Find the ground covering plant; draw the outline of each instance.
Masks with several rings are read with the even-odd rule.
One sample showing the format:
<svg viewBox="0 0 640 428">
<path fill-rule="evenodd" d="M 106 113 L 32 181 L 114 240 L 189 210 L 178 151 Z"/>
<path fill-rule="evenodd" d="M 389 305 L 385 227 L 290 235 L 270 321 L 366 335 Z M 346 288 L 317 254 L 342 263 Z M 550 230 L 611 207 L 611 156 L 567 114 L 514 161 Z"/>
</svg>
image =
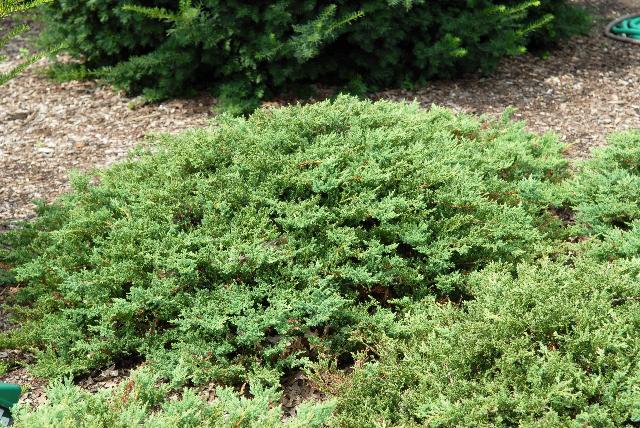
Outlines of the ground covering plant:
<svg viewBox="0 0 640 428">
<path fill-rule="evenodd" d="M 44 40 L 50 45 L 65 41 L 71 53 L 85 59 L 81 74 L 86 75 L 89 70 L 133 94 L 143 93 L 150 100 L 181 95 L 202 84 L 214 89 L 224 109 L 238 113 L 253 110 L 261 99 L 300 89 L 310 83 L 325 83 L 358 92 L 392 86 L 412 86 L 435 77 L 451 77 L 466 72 L 491 71 L 503 56 L 521 54 L 530 46 L 547 45 L 588 28 L 589 19 L 584 11 L 563 0 L 490 0 L 472 1 L 380 0 L 363 2 L 306 0 L 302 1 L 242 2 L 209 0 L 196 2 L 190 0 L 145 2 L 113 0 L 54 0 L 44 16 L 47 22 Z"/>
<path fill-rule="evenodd" d="M 637 232 L 640 167 L 640 132 L 632 131 L 612 135 L 606 148 L 596 150 L 591 159 L 580 164 L 574 177 L 553 190 L 556 209 L 569 210 L 570 242 L 581 241 L 535 263 L 521 263 L 516 271 L 497 263 L 469 275 L 466 280 L 472 298 L 459 306 L 430 299 L 405 304 L 382 336 L 369 341 L 374 357 L 357 365 L 354 373 L 338 389 L 337 425 L 346 427 L 367 426 L 447 426 L 636 426 L 640 420 L 640 390 L 638 386 L 639 350 L 640 250 Z"/>
<path fill-rule="evenodd" d="M 247 118 L 219 117 L 210 127 L 174 136 L 156 136 L 124 163 L 74 179 L 74 191 L 40 210 L 39 218 L 4 236 L 0 260 L 11 265 L 19 286 L 14 313 L 21 328 L 0 336 L 0 348 L 28 348 L 37 354 L 33 372 L 52 378 L 75 376 L 124 360 L 144 362 L 143 370 L 118 390 L 93 396 L 69 384 L 54 386 L 47 403 L 35 411 L 27 408 L 18 411 L 17 426 L 53 426 L 101 421 L 104 426 L 128 426 L 118 414 L 119 408 L 142 423 L 170 424 L 182 419 L 218 426 L 232 426 L 239 411 L 248 426 L 276 426 L 296 420 L 281 420 L 277 403 L 281 378 L 302 369 L 331 399 L 323 404 L 304 405 L 299 416 L 305 424 L 352 427 L 407 426 L 620 426 L 640 421 L 638 379 L 640 276 L 637 227 L 640 192 L 634 191 L 640 171 L 640 132 L 613 134 L 609 145 L 571 171 L 554 136 L 534 136 L 506 115 L 498 121 L 387 101 L 371 102 L 343 96 L 333 101 L 258 111 Z M 218 402 L 206 404 L 196 397 L 197 385 L 211 382 L 222 386 Z M 134 387 L 150 392 L 128 393 Z"/>
<path fill-rule="evenodd" d="M 640 207 L 638 195 L 640 194 L 640 129 L 611 135 L 609 139 L 609 145 L 604 149 L 595 150 L 593 159 L 583 165 L 580 173 L 565 186 L 566 205 L 575 206 L 575 221 L 581 233 L 597 237 L 603 241 L 592 250 L 603 260 L 611 260 L 624 257 L 632 257 L 640 254 Z"/>
<path fill-rule="evenodd" d="M 92 185 L 88 176 L 74 179 L 75 191 L 42 213 L 41 218 L 24 232 L 31 245 L 14 253 L 18 281 L 29 283 L 19 301 L 34 303 L 25 310 L 23 328 L 12 335 L 14 340 L 44 345 L 38 363 L 40 373 L 58 375 L 79 373 L 132 354 L 157 361 L 175 382 L 210 380 L 245 381 L 246 370 L 266 382 L 277 383 L 282 372 L 327 349 L 348 353 L 347 339 L 353 326 L 369 322 L 372 294 L 383 302 L 394 297 L 436 294 L 461 297 L 460 276 L 495 260 L 512 264 L 545 250 L 547 229 L 553 229 L 551 216 L 539 215 L 541 208 L 533 192 L 544 183 L 559 180 L 565 174 L 560 145 L 551 137 L 536 137 L 525 132 L 520 125 L 484 122 L 437 108 L 425 112 L 416 105 L 361 102 L 345 96 L 334 102 L 257 112 L 247 120 L 223 117 L 211 128 L 191 131 L 178 137 L 160 137 L 155 149 L 136 153 L 134 159 L 100 173 L 99 185 Z"/>
<path fill-rule="evenodd" d="M 519 266 L 515 275 L 498 263 L 468 276 L 468 285 L 475 298 L 458 307 L 450 303 L 441 305 L 434 299 L 425 299 L 404 309 L 386 337 L 371 344 L 376 358 L 359 366 L 353 375 L 339 387 L 338 425 L 348 427 L 375 426 L 383 421 L 389 426 L 431 426 L 435 427 L 470 426 L 634 426 L 640 419 L 639 359 L 640 343 L 638 339 L 640 284 L 640 260 L 636 259 L 597 264 L 592 260 L 577 259 L 571 269 L 564 263 L 547 261 Z"/>
<path fill-rule="evenodd" d="M 114 390 L 104 390 L 94 395 L 70 383 L 54 383 L 47 389 L 47 402 L 35 411 L 27 407 L 16 408 L 16 427 L 41 428 L 93 428 L 98 427 L 121 428 L 138 427 L 161 428 L 189 428 L 212 427 L 263 428 L 281 427 L 296 428 L 315 428 L 323 426 L 331 415 L 333 407 L 332 402 L 318 403 L 303 403 L 298 409 L 296 415 L 283 422 L 281 411 L 277 403 L 279 396 L 273 389 L 254 388 L 252 398 L 241 397 L 234 391 L 228 388 L 218 388 L 214 402 L 206 403 L 191 389 L 184 390 L 181 395 L 172 400 L 165 400 L 170 391 L 165 385 L 158 385 L 157 376 L 143 369 L 133 374 L 129 381 Z"/>
</svg>

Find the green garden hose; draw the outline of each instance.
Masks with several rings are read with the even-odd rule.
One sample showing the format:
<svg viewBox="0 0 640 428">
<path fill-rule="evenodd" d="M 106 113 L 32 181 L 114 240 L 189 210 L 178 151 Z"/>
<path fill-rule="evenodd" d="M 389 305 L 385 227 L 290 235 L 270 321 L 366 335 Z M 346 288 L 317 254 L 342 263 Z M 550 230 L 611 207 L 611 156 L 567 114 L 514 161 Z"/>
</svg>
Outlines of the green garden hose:
<svg viewBox="0 0 640 428">
<path fill-rule="evenodd" d="M 618 40 L 638 44 L 640 44 L 640 15 L 635 14 L 625 16 L 611 22 L 607 27 L 605 33 L 609 37 Z"/>
<path fill-rule="evenodd" d="M 21 393 L 21 389 L 19 385 L 3 383 L 0 383 L 0 427 L 8 426 L 11 425 L 12 421 L 10 410 L 18 401 Z"/>
</svg>

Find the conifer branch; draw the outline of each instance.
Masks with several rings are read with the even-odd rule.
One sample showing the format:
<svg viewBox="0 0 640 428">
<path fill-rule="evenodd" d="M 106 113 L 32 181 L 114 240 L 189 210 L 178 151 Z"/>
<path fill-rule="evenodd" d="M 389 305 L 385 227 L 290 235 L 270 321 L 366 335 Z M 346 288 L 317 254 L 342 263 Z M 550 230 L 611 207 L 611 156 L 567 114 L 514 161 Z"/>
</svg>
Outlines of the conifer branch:
<svg viewBox="0 0 640 428">
<path fill-rule="evenodd" d="M 52 0 L 0 0 L 0 19 L 5 18 L 14 13 L 23 12 L 51 1 Z M 54 52 L 59 49 L 52 49 L 46 52 L 33 54 L 20 64 L 7 72 L 0 73 L 0 85 L 4 84 L 15 77 L 31 65 L 45 56 Z M 30 27 L 26 24 L 21 24 L 8 31 L 4 36 L 0 37 L 0 48 L 6 45 L 13 38 L 29 30 Z M 0 57 L 0 60 L 4 60 L 4 57 Z"/>
</svg>

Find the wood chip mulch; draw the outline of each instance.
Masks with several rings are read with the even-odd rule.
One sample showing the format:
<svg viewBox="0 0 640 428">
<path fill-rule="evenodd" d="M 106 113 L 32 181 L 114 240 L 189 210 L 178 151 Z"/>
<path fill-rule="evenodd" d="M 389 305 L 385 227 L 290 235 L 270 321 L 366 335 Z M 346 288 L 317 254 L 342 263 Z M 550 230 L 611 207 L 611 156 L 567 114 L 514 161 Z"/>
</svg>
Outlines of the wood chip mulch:
<svg viewBox="0 0 640 428">
<path fill-rule="evenodd" d="M 51 200 L 68 189 L 68 172 L 74 169 L 85 170 L 95 166 L 104 166 L 123 158 L 148 132 L 177 132 L 188 128 L 206 125 L 213 101 L 205 97 L 187 100 L 175 100 L 157 105 L 149 105 L 134 109 L 129 107 L 130 99 L 94 82 L 70 82 L 57 84 L 38 74 L 37 69 L 33 69 L 0 88 L 0 175 L 0 221 L 27 218 L 33 215 L 32 199 Z"/>
</svg>

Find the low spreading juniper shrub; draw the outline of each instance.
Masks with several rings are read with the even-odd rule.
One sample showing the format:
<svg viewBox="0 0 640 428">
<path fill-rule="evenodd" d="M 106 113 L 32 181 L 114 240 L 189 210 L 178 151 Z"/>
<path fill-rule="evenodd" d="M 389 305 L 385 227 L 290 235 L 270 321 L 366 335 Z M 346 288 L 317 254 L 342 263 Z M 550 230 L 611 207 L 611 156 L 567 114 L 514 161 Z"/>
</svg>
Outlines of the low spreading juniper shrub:
<svg viewBox="0 0 640 428">
<path fill-rule="evenodd" d="M 510 426 L 543 427 L 595 426 L 602 427 L 636 426 L 640 416 L 640 259 L 602 263 L 589 258 L 578 258 L 570 268 L 567 261 L 520 265 L 516 274 L 497 263 L 468 276 L 469 285 L 475 298 L 459 306 L 428 299 L 406 305 L 386 337 L 371 343 L 376 359 L 356 363 L 354 373 L 336 384 L 340 376 L 328 376 L 326 371 L 319 374 L 319 378 L 332 379 L 325 386 L 338 397 L 335 425 L 343 427 L 411 427 L 415 426 L 444 427 Z"/>
<path fill-rule="evenodd" d="M 46 401 L 35 410 L 26 405 L 15 409 L 15 428 L 93 428 L 97 427 L 120 428 L 173 428 L 177 427 L 186 428 L 214 427 L 227 428 L 272 428 L 276 427 L 299 428 L 314 428 L 324 426 L 331 415 L 333 404 L 328 402 L 314 404 L 305 402 L 296 408 L 296 415 L 282 421 L 282 411 L 278 403 L 279 395 L 275 390 L 262 388 L 258 384 L 252 387 L 251 398 L 242 397 L 229 388 L 217 388 L 215 400 L 206 403 L 193 389 L 184 389 L 178 398 L 166 399 L 172 391 L 152 373 L 143 369 L 133 374 L 130 379 L 113 389 L 102 390 L 94 394 L 70 383 L 54 382 L 46 391 Z"/>
<path fill-rule="evenodd" d="M 360 354 L 350 374 L 332 368 L 327 361 L 317 365 L 317 381 L 338 398 L 335 424 L 342 427 L 409 426 L 597 426 L 608 427 L 637 425 L 640 420 L 638 379 L 640 336 L 638 312 L 640 299 L 640 237 L 638 233 L 640 198 L 640 132 L 630 131 L 611 135 L 608 146 L 594 151 L 593 158 L 580 163 L 572 177 L 537 194 L 540 200 L 546 200 L 556 213 L 561 212 L 567 229 L 557 235 L 571 238 L 552 252 L 552 259 L 521 263 L 516 271 L 501 264 L 494 264 L 465 276 L 466 290 L 473 298 L 456 304 L 431 297 L 396 302 L 395 319 L 382 319 L 385 327 L 371 332 L 360 330 L 352 334 L 361 340 L 369 352 Z"/>
<path fill-rule="evenodd" d="M 595 150 L 592 158 L 580 163 L 578 174 L 564 185 L 566 205 L 572 207 L 578 234 L 593 237 L 592 246 L 592 253 L 603 259 L 637 256 L 640 252 L 640 130 L 612 134 L 609 138 L 609 143 L 606 147 Z"/>
<path fill-rule="evenodd" d="M 12 251 L 17 279 L 26 285 L 16 299 L 26 305 L 19 311 L 21 329 L 0 337 L 0 346 L 28 346 L 37 352 L 36 372 L 43 375 L 77 374 L 132 356 L 146 360 L 175 385 L 210 380 L 233 384 L 249 379 L 271 385 L 286 371 L 320 355 L 341 356 L 357 349 L 349 339 L 354 329 L 376 328 L 371 313 L 401 297 L 419 298 L 433 295 L 457 300 L 470 295 L 463 277 L 495 261 L 511 265 L 545 254 L 557 239 L 553 217 L 548 213 L 545 189 L 568 174 L 555 137 L 531 135 L 518 123 L 472 118 L 435 107 L 427 111 L 411 105 L 383 101 L 372 103 L 341 96 L 333 102 L 258 111 L 247 119 L 223 116 L 208 128 L 155 138 L 151 148 L 138 150 L 130 160 L 99 172 L 96 178 L 80 175 L 73 180 L 74 191 L 43 212 L 39 220 L 12 239 L 23 242 L 19 251 Z"/>
<path fill-rule="evenodd" d="M 583 10 L 566 0 L 490 0 L 474 1 L 426 0 L 326 1 L 311 0 L 251 2 L 207 0 L 197 1 L 54 0 L 46 14 L 45 42 L 49 45 L 66 42 L 70 53 L 86 60 L 86 66 L 118 87 L 134 94 L 140 93 L 153 100 L 189 93 L 199 86 L 205 86 L 215 90 L 224 108 L 234 112 L 253 110 L 264 97 L 276 96 L 299 85 L 322 83 L 363 91 L 392 86 L 412 86 L 435 77 L 451 77 L 467 72 L 491 72 L 503 57 L 524 53 L 529 45 L 545 46 L 589 28 L 589 18 Z"/>
<path fill-rule="evenodd" d="M 131 159 L 91 176 L 74 177 L 74 191 L 49 206 L 41 206 L 38 218 L 12 234 L 4 234 L 0 260 L 12 265 L 21 287 L 14 310 L 22 328 L 0 336 L 0 347 L 28 347 L 37 353 L 35 372 L 46 375 L 77 374 L 130 357 L 146 360 L 145 369 L 112 391 L 92 395 L 70 385 L 55 384 L 40 409 L 18 409 L 18 426 L 283 426 L 400 427 L 423 426 L 635 426 L 640 420 L 640 259 L 639 214 L 640 132 L 618 133 L 570 176 L 559 145 L 552 136 L 537 137 L 524 131 L 522 124 L 456 115 L 443 109 L 387 102 L 370 103 L 343 96 L 333 102 L 259 111 L 246 119 L 223 116 L 208 128 L 173 136 L 156 137 L 149 147 L 133 152 Z M 282 375 L 302 364 L 335 401 L 299 407 L 297 419 L 282 420 L 276 391 Z M 230 389 L 219 389 L 215 403 L 204 404 L 188 386 L 211 380 L 232 386 L 248 381 L 253 399 L 238 398 Z"/>
</svg>

